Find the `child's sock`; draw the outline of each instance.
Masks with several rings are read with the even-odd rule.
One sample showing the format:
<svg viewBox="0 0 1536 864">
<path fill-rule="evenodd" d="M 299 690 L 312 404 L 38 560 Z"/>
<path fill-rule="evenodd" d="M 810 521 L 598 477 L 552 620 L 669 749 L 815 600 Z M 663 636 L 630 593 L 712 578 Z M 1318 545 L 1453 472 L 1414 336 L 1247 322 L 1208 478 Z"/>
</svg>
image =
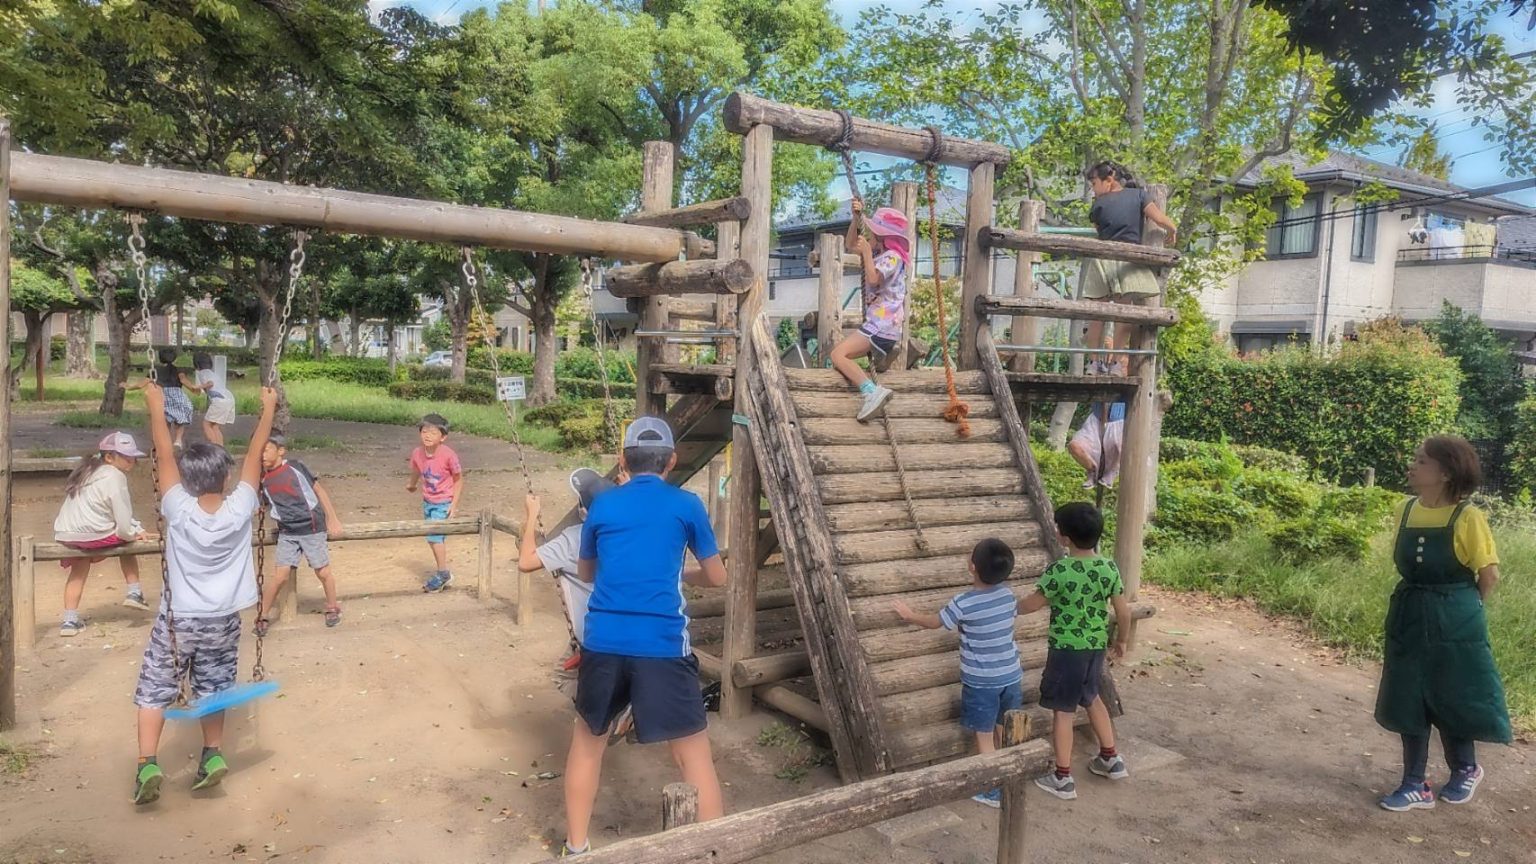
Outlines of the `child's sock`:
<svg viewBox="0 0 1536 864">
<path fill-rule="evenodd" d="M 1055 769 L 1055 776 L 1059 779 L 1067 779 L 1071 777 L 1071 770 L 1070 766 L 1062 766 L 1058 765 Z"/>
<path fill-rule="evenodd" d="M 80 617 L 77 610 L 64 610 L 62 621 L 65 623 L 79 623 Z"/>
<path fill-rule="evenodd" d="M 571 854 L 582 854 L 588 852 L 590 849 L 590 840 L 579 848 L 573 848 L 567 841 L 564 845 L 565 851 Z"/>
<path fill-rule="evenodd" d="M 128 586 L 126 590 L 127 595 L 131 597 L 136 597 L 143 598 L 143 594 L 142 583 L 135 583 Z"/>
<path fill-rule="evenodd" d="M 875 391 L 876 385 L 873 380 L 866 378 L 859 386 L 859 390 L 861 394 L 866 395 Z"/>
<path fill-rule="evenodd" d="M 157 756 L 152 755 L 147 757 L 143 756 L 139 757 L 138 761 L 138 765 L 141 766 L 148 764 L 157 764 Z"/>
<path fill-rule="evenodd" d="M 1101 747 L 1099 755 L 1100 759 L 1107 761 L 1114 759 L 1118 756 L 1117 748 L 1113 747 L 1109 747 L 1107 748 Z"/>
<path fill-rule="evenodd" d="M 221 752 L 219 747 L 213 747 L 203 746 L 200 759 L 200 763 L 206 763 L 207 760 L 213 756 L 220 755 Z"/>
</svg>

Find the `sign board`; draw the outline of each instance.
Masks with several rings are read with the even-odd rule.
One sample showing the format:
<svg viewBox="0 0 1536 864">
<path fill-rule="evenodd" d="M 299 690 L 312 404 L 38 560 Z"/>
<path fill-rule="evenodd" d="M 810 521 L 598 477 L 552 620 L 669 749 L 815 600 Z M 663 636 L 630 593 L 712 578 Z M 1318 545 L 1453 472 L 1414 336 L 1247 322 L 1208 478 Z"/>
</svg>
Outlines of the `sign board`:
<svg viewBox="0 0 1536 864">
<path fill-rule="evenodd" d="M 211 359 L 213 364 L 212 370 L 215 381 L 216 387 L 220 389 L 227 389 L 227 357 L 224 355 L 213 355 Z"/>
<path fill-rule="evenodd" d="M 525 376 L 510 376 L 496 379 L 498 401 L 523 401 L 526 397 Z"/>
</svg>

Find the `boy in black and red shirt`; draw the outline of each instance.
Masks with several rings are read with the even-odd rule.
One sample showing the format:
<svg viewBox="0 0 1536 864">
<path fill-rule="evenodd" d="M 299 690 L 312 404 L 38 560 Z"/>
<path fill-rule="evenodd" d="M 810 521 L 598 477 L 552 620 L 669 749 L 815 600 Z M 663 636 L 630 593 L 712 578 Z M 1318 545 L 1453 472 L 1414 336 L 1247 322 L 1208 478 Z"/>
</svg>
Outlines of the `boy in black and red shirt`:
<svg viewBox="0 0 1536 864">
<path fill-rule="evenodd" d="M 262 456 L 263 475 L 261 483 L 262 500 L 279 529 L 276 550 L 277 573 L 267 579 L 255 627 L 264 636 L 268 626 L 268 615 L 283 584 L 296 573 L 301 558 L 307 561 L 322 584 L 326 596 L 325 623 L 328 628 L 339 624 L 341 611 L 337 601 L 336 585 L 331 569 L 326 537 L 339 537 L 343 532 L 342 524 L 324 487 L 308 468 L 296 460 L 288 460 L 286 438 L 274 433 L 265 446 Z"/>
</svg>

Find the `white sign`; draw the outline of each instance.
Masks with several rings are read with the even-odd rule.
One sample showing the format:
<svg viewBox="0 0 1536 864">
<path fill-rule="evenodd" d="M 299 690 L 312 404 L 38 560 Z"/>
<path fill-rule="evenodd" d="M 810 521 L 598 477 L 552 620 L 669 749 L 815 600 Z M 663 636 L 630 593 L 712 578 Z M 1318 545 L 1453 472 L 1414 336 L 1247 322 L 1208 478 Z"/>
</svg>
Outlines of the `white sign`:
<svg viewBox="0 0 1536 864">
<path fill-rule="evenodd" d="M 498 401 L 523 401 L 526 397 L 525 380 L 524 376 L 510 376 L 496 379 Z"/>
</svg>

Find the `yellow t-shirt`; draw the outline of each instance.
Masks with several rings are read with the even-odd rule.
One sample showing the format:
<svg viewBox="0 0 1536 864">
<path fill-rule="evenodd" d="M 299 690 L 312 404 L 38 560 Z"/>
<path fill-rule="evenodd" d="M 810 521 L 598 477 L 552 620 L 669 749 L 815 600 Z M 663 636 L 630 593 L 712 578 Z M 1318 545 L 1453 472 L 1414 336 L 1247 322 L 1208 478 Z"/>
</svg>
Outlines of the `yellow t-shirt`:
<svg viewBox="0 0 1536 864">
<path fill-rule="evenodd" d="M 1454 548 L 1457 559 L 1475 573 L 1487 566 L 1499 564 L 1496 548 L 1486 514 L 1475 506 L 1468 505 L 1462 512 L 1456 523 L 1454 534 Z M 1416 503 L 1409 516 L 1407 528 L 1442 528 L 1448 525 L 1457 505 L 1431 508 Z M 1403 509 L 1411 499 L 1406 499 L 1395 508 L 1393 525 L 1401 525 Z"/>
</svg>

